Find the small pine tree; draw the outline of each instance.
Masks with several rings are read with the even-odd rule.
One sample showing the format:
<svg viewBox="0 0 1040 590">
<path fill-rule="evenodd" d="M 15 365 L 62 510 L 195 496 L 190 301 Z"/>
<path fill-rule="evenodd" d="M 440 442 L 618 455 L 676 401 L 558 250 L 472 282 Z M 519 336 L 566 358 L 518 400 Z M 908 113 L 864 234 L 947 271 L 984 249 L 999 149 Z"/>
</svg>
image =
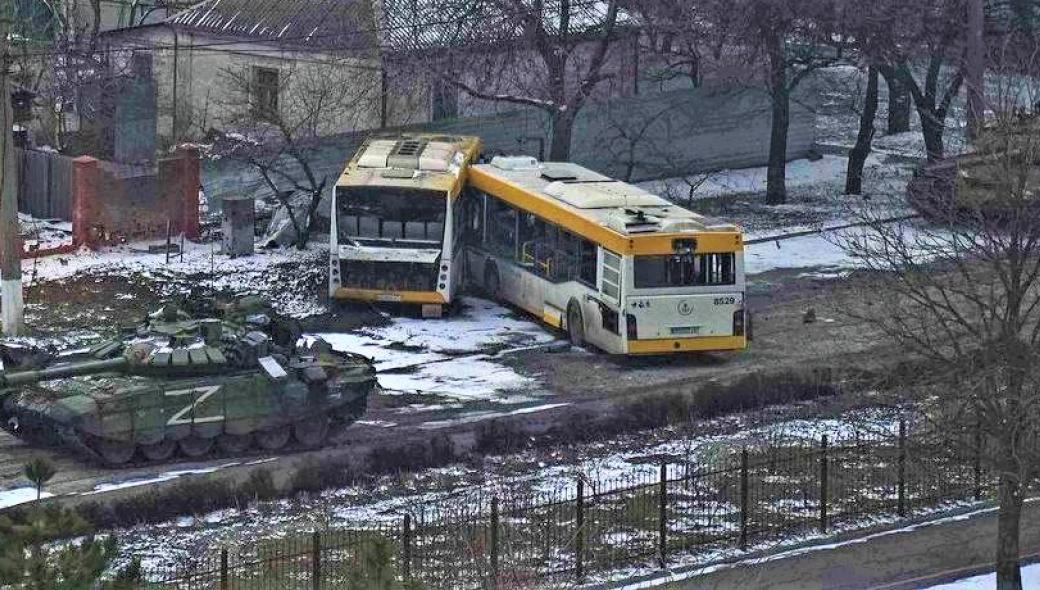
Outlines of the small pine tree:
<svg viewBox="0 0 1040 590">
<path fill-rule="evenodd" d="M 24 475 L 36 489 L 37 495 L 37 500 L 41 499 L 44 486 L 55 476 L 56 470 L 52 463 L 45 459 L 41 458 L 36 458 L 25 465 L 23 471 Z"/>
</svg>

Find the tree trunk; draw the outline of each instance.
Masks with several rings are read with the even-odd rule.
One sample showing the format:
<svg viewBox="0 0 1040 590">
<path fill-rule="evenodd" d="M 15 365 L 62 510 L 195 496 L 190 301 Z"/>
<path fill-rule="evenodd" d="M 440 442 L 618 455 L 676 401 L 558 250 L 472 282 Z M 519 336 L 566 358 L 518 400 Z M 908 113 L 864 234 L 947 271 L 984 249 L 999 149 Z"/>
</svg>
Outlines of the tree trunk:
<svg viewBox="0 0 1040 590">
<path fill-rule="evenodd" d="M 1019 545 L 1021 513 L 1023 502 L 1020 481 L 1005 474 L 999 478 L 998 499 L 998 524 L 996 562 L 997 590 L 1022 590 L 1022 584 L 1019 560 Z"/>
<path fill-rule="evenodd" d="M 969 0 L 967 7 L 967 20 L 968 24 L 965 66 L 965 78 L 967 85 L 967 119 L 969 136 L 973 141 L 978 139 L 980 131 L 984 123 L 985 111 L 985 95 L 984 91 L 985 55 L 984 26 L 985 14 L 984 0 Z"/>
<path fill-rule="evenodd" d="M 845 193 L 852 195 L 862 194 L 862 176 L 866 160 L 870 153 L 872 141 L 875 133 L 874 124 L 878 107 L 878 97 L 879 75 L 877 67 L 870 67 L 868 71 L 868 81 L 856 144 L 850 152 L 847 174 Z"/>
<path fill-rule="evenodd" d="M 574 121 L 575 119 L 570 110 L 561 111 L 557 110 L 552 112 L 551 118 L 552 128 L 552 135 L 548 159 L 550 161 L 568 161 L 570 158 L 570 152 Z"/>
<path fill-rule="evenodd" d="M 944 127 L 943 123 L 936 121 L 934 113 L 930 112 L 924 107 L 919 106 L 918 111 L 921 121 L 923 138 L 924 138 L 928 161 L 941 160 L 944 156 Z"/>
<path fill-rule="evenodd" d="M 896 134 L 910 131 L 911 103 L 911 96 L 909 91 L 905 86 L 891 70 L 887 68 L 882 69 L 888 89 L 888 103 L 887 134 Z"/>
<path fill-rule="evenodd" d="M 789 126 L 790 96 L 787 81 L 783 39 L 779 37 L 770 44 L 769 56 L 770 66 L 770 90 L 772 111 L 770 148 L 768 162 L 766 203 L 772 205 L 786 203 L 786 172 L 787 146 Z"/>
</svg>

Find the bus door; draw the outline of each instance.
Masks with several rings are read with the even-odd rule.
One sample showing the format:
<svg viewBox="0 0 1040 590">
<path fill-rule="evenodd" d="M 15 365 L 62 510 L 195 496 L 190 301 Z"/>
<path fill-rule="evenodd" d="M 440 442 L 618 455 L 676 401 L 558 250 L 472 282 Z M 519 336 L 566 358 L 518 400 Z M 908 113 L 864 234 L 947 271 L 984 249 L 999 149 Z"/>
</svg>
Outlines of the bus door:
<svg viewBox="0 0 1040 590">
<path fill-rule="evenodd" d="M 619 311 L 622 299 L 622 257 L 604 248 L 600 248 L 599 290 L 598 320 L 596 327 L 600 329 L 605 338 L 616 343 L 620 343 L 621 331 Z"/>
</svg>

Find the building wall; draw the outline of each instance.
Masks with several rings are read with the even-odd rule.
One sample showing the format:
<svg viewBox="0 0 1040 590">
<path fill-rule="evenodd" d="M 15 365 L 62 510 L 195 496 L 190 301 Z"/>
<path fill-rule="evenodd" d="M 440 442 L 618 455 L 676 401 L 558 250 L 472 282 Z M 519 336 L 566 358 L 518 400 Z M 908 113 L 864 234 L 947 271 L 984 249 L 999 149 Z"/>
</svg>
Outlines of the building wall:
<svg viewBox="0 0 1040 590">
<path fill-rule="evenodd" d="M 175 35 L 169 27 L 153 26 L 108 35 L 109 45 L 131 47 L 141 45 L 153 47 L 152 70 L 156 85 L 159 145 L 169 145 L 174 135 L 174 124 L 180 141 L 199 140 L 211 129 L 231 130 L 236 120 L 249 113 L 250 101 L 242 85 L 231 82 L 229 74 L 246 75 L 255 67 L 278 69 L 285 93 L 279 99 L 282 105 L 293 105 L 298 97 L 289 95 L 295 90 L 286 80 L 323 80 L 330 84 L 342 83 L 360 94 L 355 112 L 324 121 L 319 133 L 327 135 L 379 126 L 379 93 L 381 81 L 376 62 L 366 59 L 328 56 L 310 53 L 305 54 L 254 43 L 234 42 L 206 35 L 179 33 Z"/>
<path fill-rule="evenodd" d="M 763 89 L 752 87 L 711 88 L 705 87 L 606 100 L 592 104 L 582 111 L 576 123 L 571 159 L 594 170 L 635 181 L 732 168 L 760 166 L 767 164 L 770 127 L 770 98 Z M 534 109 L 520 109 L 488 116 L 464 118 L 403 127 L 399 130 L 417 130 L 481 136 L 486 154 L 525 154 L 540 157 L 540 148 L 547 151 L 550 125 L 544 112 Z M 265 194 L 264 184 L 249 166 L 227 159 L 204 161 L 202 183 L 212 206 L 218 207 L 222 195 Z M 792 105 L 788 158 L 803 158 L 813 149 L 815 137 L 814 89 L 807 81 Z M 368 133 L 362 132 L 329 137 L 310 156 L 316 173 L 335 179 Z M 634 146 L 619 138 L 633 130 L 642 131 Z M 286 162 L 285 169 L 291 172 L 296 169 Z"/>
</svg>

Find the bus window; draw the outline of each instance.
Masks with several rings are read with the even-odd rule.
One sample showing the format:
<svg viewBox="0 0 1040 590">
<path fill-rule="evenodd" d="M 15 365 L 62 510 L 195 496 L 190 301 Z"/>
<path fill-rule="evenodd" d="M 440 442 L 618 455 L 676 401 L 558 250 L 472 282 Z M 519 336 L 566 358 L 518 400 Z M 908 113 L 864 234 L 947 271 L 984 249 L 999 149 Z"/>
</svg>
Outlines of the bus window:
<svg viewBox="0 0 1040 590">
<path fill-rule="evenodd" d="M 596 267 L 597 261 L 596 250 L 596 246 L 593 242 L 577 236 L 579 260 L 579 280 L 591 286 L 596 284 Z"/>
<path fill-rule="evenodd" d="M 487 247 L 496 254 L 509 259 L 515 259 L 516 251 L 517 212 L 514 208 L 496 199 L 488 199 L 487 203 L 488 209 L 488 216 Z"/>
<path fill-rule="evenodd" d="M 728 285 L 735 284 L 735 255 L 731 252 L 694 255 L 662 255 L 636 256 L 634 263 L 634 286 L 638 289 L 680 287 L 685 286 Z"/>
<path fill-rule="evenodd" d="M 371 241 L 402 240 L 412 242 L 441 242 L 443 234 L 446 211 L 444 194 L 438 191 L 391 189 L 365 186 L 338 189 L 339 219 L 344 221 L 348 231 L 342 232 L 342 242 L 358 241 L 362 242 Z"/>
</svg>

